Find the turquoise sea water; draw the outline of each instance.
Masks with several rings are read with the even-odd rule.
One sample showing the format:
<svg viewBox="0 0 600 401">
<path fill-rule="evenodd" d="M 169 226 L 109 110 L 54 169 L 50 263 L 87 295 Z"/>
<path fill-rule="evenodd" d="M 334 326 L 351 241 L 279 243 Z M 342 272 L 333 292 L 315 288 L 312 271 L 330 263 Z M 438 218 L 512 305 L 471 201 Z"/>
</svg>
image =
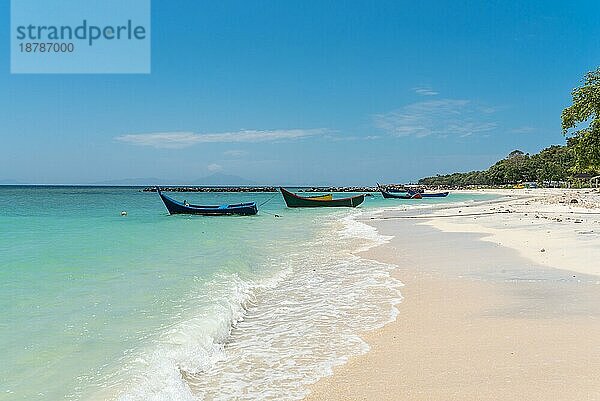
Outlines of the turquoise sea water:
<svg viewBox="0 0 600 401">
<path fill-rule="evenodd" d="M 286 209 L 280 196 L 269 193 L 176 193 L 171 196 L 197 204 L 218 204 L 245 201 L 267 202 L 256 217 L 233 217 L 169 216 L 156 194 L 140 192 L 139 188 L 68 187 L 0 187 L 0 348 L 4 353 L 0 367 L 0 400 L 105 400 L 299 399 L 306 393 L 305 385 L 328 373 L 332 366 L 343 362 L 348 356 L 365 351 L 366 345 L 356 336 L 363 330 L 379 326 L 391 319 L 392 304 L 399 301 L 400 283 L 388 276 L 392 266 L 362 259 L 351 252 L 386 241 L 372 229 L 354 218 L 391 204 L 379 197 L 369 198 L 359 209 Z M 465 201 L 468 195 L 451 195 L 448 199 L 429 202 Z"/>
</svg>

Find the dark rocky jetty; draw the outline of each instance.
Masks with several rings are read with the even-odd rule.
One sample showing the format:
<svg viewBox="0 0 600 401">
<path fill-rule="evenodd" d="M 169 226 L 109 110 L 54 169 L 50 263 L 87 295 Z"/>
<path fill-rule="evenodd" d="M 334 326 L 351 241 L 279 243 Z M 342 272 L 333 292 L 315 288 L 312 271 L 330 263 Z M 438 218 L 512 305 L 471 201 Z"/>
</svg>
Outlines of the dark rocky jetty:
<svg viewBox="0 0 600 401">
<path fill-rule="evenodd" d="M 168 186 L 162 187 L 159 188 L 164 192 L 278 192 L 278 187 L 270 186 Z M 374 192 L 378 191 L 377 187 L 361 186 L 333 186 L 331 187 L 287 187 L 293 189 L 299 192 Z M 144 192 L 156 192 L 156 187 L 148 187 L 141 190 Z"/>
<path fill-rule="evenodd" d="M 269 186 L 165 186 L 160 188 L 162 192 L 277 192 L 277 188 Z M 141 190 L 144 192 L 156 192 L 156 187 L 148 187 Z"/>
<path fill-rule="evenodd" d="M 278 192 L 278 186 L 165 186 L 161 187 L 161 191 L 166 192 Z M 362 193 L 379 192 L 378 186 L 315 186 L 313 187 L 285 186 L 289 189 L 299 193 L 304 192 L 309 193 L 313 192 L 317 193 L 342 192 Z M 387 190 L 405 191 L 407 188 L 421 192 L 425 191 L 467 189 L 463 187 L 451 186 L 406 185 L 398 184 L 388 184 L 381 187 Z M 147 187 L 142 190 L 144 192 L 156 192 L 155 187 Z"/>
<path fill-rule="evenodd" d="M 367 186 L 331 186 L 327 187 L 288 187 L 294 189 L 298 188 L 297 192 L 355 192 L 359 193 L 368 192 L 376 192 L 378 191 L 377 187 Z"/>
</svg>

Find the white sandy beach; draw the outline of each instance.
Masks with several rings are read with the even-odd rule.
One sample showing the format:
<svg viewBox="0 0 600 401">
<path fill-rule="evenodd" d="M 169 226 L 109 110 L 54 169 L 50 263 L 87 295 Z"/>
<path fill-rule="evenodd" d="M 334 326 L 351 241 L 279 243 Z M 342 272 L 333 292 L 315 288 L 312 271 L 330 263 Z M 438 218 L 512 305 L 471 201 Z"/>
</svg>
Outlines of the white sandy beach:
<svg viewBox="0 0 600 401">
<path fill-rule="evenodd" d="M 426 223 L 444 232 L 460 232 L 485 233 L 482 239 L 505 247 L 517 250 L 519 254 L 540 265 L 587 274 L 600 275 L 600 192 L 591 190 L 541 190 L 498 191 L 498 193 L 517 198 L 500 204 L 492 204 L 451 208 L 440 211 L 436 215 L 466 214 L 473 215 L 466 218 L 440 218 L 430 220 Z M 508 214 L 476 216 L 478 213 L 506 212 Z"/>
<path fill-rule="evenodd" d="M 497 201 L 448 207 L 386 211 L 380 219 L 367 221 L 383 234 L 395 236 L 390 243 L 371 250 L 362 256 L 399 265 L 394 275 L 405 283 L 397 320 L 380 330 L 363 335 L 372 348 L 369 352 L 336 369 L 334 375 L 313 384 L 308 400 L 600 400 L 600 251 L 600 193 L 588 190 L 518 190 L 501 192 L 508 197 Z"/>
</svg>

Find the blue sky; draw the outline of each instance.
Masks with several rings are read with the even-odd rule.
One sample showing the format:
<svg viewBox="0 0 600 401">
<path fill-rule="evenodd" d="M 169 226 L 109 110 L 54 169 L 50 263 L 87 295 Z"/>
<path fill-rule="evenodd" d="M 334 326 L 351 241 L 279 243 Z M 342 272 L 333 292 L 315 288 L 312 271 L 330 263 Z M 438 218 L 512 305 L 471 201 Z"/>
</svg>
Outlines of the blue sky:
<svg viewBox="0 0 600 401">
<path fill-rule="evenodd" d="M 514 149 L 535 152 L 548 145 L 565 143 L 560 130 L 560 111 L 570 103 L 570 90 L 579 83 L 584 73 L 597 67 L 600 50 L 600 2 L 583 0 L 574 5 L 556 1 L 519 2 L 503 1 L 364 1 L 346 2 L 316 1 L 152 1 L 152 74 L 144 75 L 10 75 L 9 29 L 0 30 L 0 106 L 0 178 L 33 183 L 84 183 L 133 177 L 159 177 L 184 182 L 216 172 L 239 175 L 260 183 L 307 184 L 315 183 L 371 184 L 377 181 L 403 182 L 434 174 L 485 168 Z M 7 1 L 0 5 L 3 26 L 10 23 Z"/>
</svg>

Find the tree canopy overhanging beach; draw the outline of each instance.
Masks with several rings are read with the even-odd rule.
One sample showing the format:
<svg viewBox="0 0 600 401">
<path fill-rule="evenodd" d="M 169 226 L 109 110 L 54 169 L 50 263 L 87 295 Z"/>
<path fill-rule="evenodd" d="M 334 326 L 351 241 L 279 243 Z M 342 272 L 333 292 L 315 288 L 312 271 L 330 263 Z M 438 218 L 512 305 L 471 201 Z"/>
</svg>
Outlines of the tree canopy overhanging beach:
<svg viewBox="0 0 600 401">
<path fill-rule="evenodd" d="M 581 124 L 590 123 L 587 127 L 581 128 L 574 131 L 567 141 L 568 145 L 573 148 L 575 155 L 575 160 L 576 168 L 582 171 L 598 171 L 600 168 L 600 66 L 595 71 L 591 71 L 586 74 L 583 85 L 573 90 L 572 95 L 573 104 L 562 111 L 562 129 L 564 134 L 567 135 L 570 129 L 576 128 Z"/>
</svg>

